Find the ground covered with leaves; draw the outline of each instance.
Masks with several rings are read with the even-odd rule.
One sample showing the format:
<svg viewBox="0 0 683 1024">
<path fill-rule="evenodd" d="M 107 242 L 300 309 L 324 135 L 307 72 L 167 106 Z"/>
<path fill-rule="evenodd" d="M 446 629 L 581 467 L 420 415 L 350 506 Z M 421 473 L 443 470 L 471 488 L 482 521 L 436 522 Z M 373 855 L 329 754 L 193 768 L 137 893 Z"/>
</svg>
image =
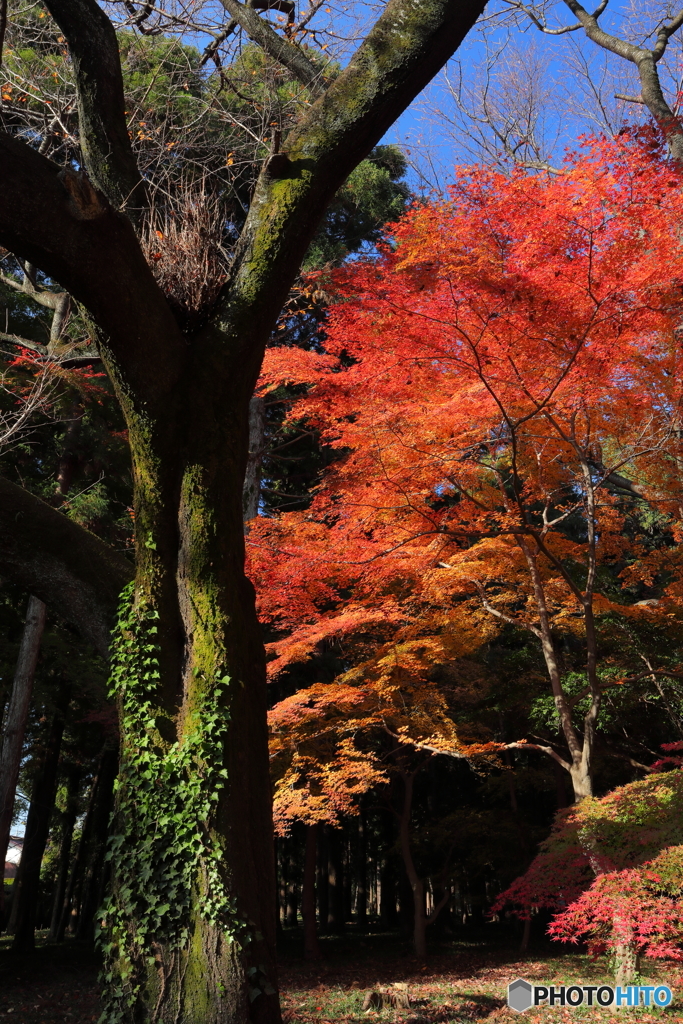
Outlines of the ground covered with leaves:
<svg viewBox="0 0 683 1024">
<path fill-rule="evenodd" d="M 544 945 L 531 950 L 529 956 L 519 956 L 506 941 L 456 941 L 436 946 L 426 966 L 416 962 L 408 943 L 388 933 L 321 938 L 322 958 L 316 961 L 303 961 L 301 936 L 292 932 L 283 940 L 280 964 L 280 977 L 284 1024 L 501 1024 L 546 1024 L 588 1020 L 601 1024 L 624 1024 L 624 1020 L 646 1024 L 671 1024 L 683 1021 L 683 967 L 660 963 L 645 963 L 642 984 L 669 984 L 675 991 L 674 1003 L 665 1010 L 634 1008 L 621 1010 L 554 1007 L 514 1014 L 506 1005 L 507 984 L 519 976 L 538 984 L 610 984 L 612 980 L 607 962 L 592 962 L 588 957 Z M 97 956 L 85 945 L 70 941 L 61 946 L 41 944 L 31 956 L 14 956 L 9 949 L 9 938 L 0 938 L 0 1022 L 19 1024 L 94 1024 L 100 1016 Z M 406 984 L 411 1008 L 362 1011 L 363 1001 L 368 991 Z"/>
<path fill-rule="evenodd" d="M 641 1007 L 615 1011 L 611 1009 L 546 1007 L 517 1014 L 507 1008 L 507 985 L 520 976 L 536 984 L 614 984 L 608 963 L 567 951 L 559 953 L 556 944 L 533 948 L 527 956 L 520 956 L 509 942 L 489 941 L 483 935 L 479 941 L 444 943 L 435 949 L 426 966 L 418 963 L 407 945 L 390 935 L 375 935 L 322 939 L 323 960 L 306 962 L 297 957 L 295 948 L 281 956 L 280 979 L 285 1024 L 467 1024 L 478 1022 L 530 1024 L 565 1024 L 570 1021 L 594 1021 L 598 1024 L 624 1024 L 624 1020 L 646 1024 L 683 1023 L 683 968 L 671 964 L 647 962 L 643 965 L 642 984 L 667 984 L 674 989 L 674 1002 L 665 1010 Z M 411 1009 L 362 1010 L 366 992 L 398 984 L 407 984 Z"/>
<path fill-rule="evenodd" d="M 9 950 L 10 938 L 5 936 L 0 939 L 0 1020 L 18 1024 L 92 1024 L 98 1020 L 101 1012 L 98 981 L 99 961 L 88 945 L 78 942 L 68 942 L 61 945 L 43 945 L 39 934 L 37 950 L 29 955 L 15 955 Z"/>
</svg>

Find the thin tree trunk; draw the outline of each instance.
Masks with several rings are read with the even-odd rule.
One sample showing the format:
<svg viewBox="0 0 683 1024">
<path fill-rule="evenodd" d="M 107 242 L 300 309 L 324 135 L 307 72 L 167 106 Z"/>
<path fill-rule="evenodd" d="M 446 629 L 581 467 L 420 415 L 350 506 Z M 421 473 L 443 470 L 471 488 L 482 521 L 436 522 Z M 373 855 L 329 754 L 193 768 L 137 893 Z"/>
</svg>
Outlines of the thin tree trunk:
<svg viewBox="0 0 683 1024">
<path fill-rule="evenodd" d="M 55 937 L 58 942 L 63 941 L 66 930 L 70 923 L 72 906 L 77 914 L 83 873 L 85 869 L 86 854 L 93 823 L 93 819 L 101 772 L 106 750 L 106 745 L 98 761 L 97 771 L 92 780 L 82 829 L 75 855 L 72 861 L 68 884 L 65 891 L 59 917 L 59 921 Z"/>
<path fill-rule="evenodd" d="M 319 958 L 321 954 L 319 946 L 316 923 L 316 895 L 315 890 L 316 872 L 318 823 L 306 826 L 306 839 L 303 890 L 302 906 L 304 930 L 304 955 L 306 959 L 312 959 Z"/>
<path fill-rule="evenodd" d="M 591 747 L 592 731 L 585 736 L 582 744 L 572 720 L 572 712 L 562 685 L 562 675 L 552 634 L 545 592 L 538 566 L 539 548 L 533 551 L 525 540 L 519 539 L 518 543 L 524 554 L 529 569 L 539 621 L 539 628 L 532 630 L 540 640 L 543 654 L 562 731 L 569 750 L 570 764 L 563 760 L 557 762 L 569 772 L 574 790 L 575 802 L 579 802 L 587 796 L 592 796 Z"/>
<path fill-rule="evenodd" d="M 395 821 L 393 813 L 389 813 L 385 817 L 383 832 L 383 848 L 380 865 L 380 873 L 379 912 L 383 929 L 394 929 L 397 923 L 396 900 L 396 874 L 393 850 L 395 838 Z"/>
<path fill-rule="evenodd" d="M 357 865 L 357 909 L 356 916 L 357 924 L 364 930 L 367 926 L 367 904 L 368 900 L 367 869 L 368 852 L 367 835 L 367 822 L 365 810 L 362 806 L 358 820 Z"/>
<path fill-rule="evenodd" d="M 94 935 L 94 919 L 100 905 L 104 887 L 105 857 L 109 824 L 113 803 L 113 792 L 118 766 L 118 745 L 113 745 L 106 748 L 101 764 L 93 817 L 86 868 L 84 872 L 80 902 L 75 906 L 76 914 L 71 916 L 71 927 L 75 930 L 77 939 L 92 939 Z"/>
<path fill-rule="evenodd" d="M 14 952 L 27 952 L 35 947 L 35 926 L 41 865 L 49 833 L 50 820 L 53 812 L 57 787 L 57 775 L 64 725 L 65 710 L 68 703 L 67 692 L 63 690 L 53 717 L 41 765 L 34 782 L 26 825 L 22 855 L 15 884 L 9 930 L 14 933 L 12 948 Z"/>
<path fill-rule="evenodd" d="M 431 912 L 427 915 L 425 903 L 425 888 L 423 880 L 419 877 L 413 859 L 410 841 L 410 826 L 414 785 L 417 770 L 412 772 L 401 772 L 405 788 L 403 805 L 400 817 L 399 831 L 401 852 L 407 876 L 413 896 L 413 934 L 415 953 L 419 961 L 425 960 L 427 955 L 426 932 L 427 927 L 435 922 L 444 906 L 446 906 L 450 898 L 450 890 L 445 886 L 440 900 L 432 906 Z"/>
<path fill-rule="evenodd" d="M 401 854 L 412 893 L 413 903 L 413 938 L 415 954 L 419 961 L 424 961 L 427 955 L 426 938 L 426 929 L 427 923 L 425 905 L 424 885 L 417 873 L 412 855 L 410 840 L 410 826 L 415 772 L 402 772 L 405 789 L 399 829 Z"/>
<path fill-rule="evenodd" d="M 526 952 L 529 946 L 531 922 L 531 918 L 527 917 L 523 922 L 523 931 L 519 949 L 520 953 Z"/>
<path fill-rule="evenodd" d="M 346 924 L 352 917 L 352 854 L 350 836 L 344 831 L 342 831 L 342 848 L 343 852 L 342 863 L 343 867 L 342 884 L 342 929 L 345 930 Z"/>
<path fill-rule="evenodd" d="M 317 877 L 317 899 L 320 931 L 323 935 L 328 930 L 329 903 L 329 852 L 328 847 L 329 825 L 320 825 L 318 832 Z"/>
<path fill-rule="evenodd" d="M 262 397 L 255 395 L 251 398 L 249 405 L 249 453 L 243 488 L 243 508 L 245 525 L 258 515 L 260 502 L 263 455 L 265 443 L 265 403 Z"/>
<path fill-rule="evenodd" d="M 338 829 L 331 828 L 328 834 L 329 868 L 329 903 L 328 924 L 331 931 L 338 934 L 344 931 L 345 920 L 344 877 L 344 868 L 343 833 Z"/>
<path fill-rule="evenodd" d="M 287 894 L 286 901 L 285 923 L 290 927 L 296 927 L 298 918 L 298 894 L 297 877 L 298 877 L 296 852 L 297 852 L 295 838 L 291 835 L 287 841 L 287 848 L 286 861 L 287 865 L 286 884 L 286 890 Z"/>
<path fill-rule="evenodd" d="M 81 777 L 80 766 L 73 764 L 68 768 L 66 799 L 66 805 L 62 822 L 62 834 L 58 864 L 58 871 L 53 900 L 49 937 L 50 941 L 55 941 L 58 933 L 60 917 L 70 869 L 73 835 L 78 809 L 78 799 Z"/>
<path fill-rule="evenodd" d="M 46 617 L 46 606 L 38 598 L 31 596 L 28 603 L 26 617 L 3 735 L 0 756 L 0 864 L 4 867 L 9 842 L 17 782 L 22 756 L 24 738 L 35 674 Z M 4 884 L 0 889 L 0 921 L 4 915 Z"/>
<path fill-rule="evenodd" d="M 273 853 L 275 864 L 275 890 L 276 894 L 275 907 L 275 927 L 278 932 L 278 937 L 282 936 L 285 912 L 285 902 L 287 898 L 285 887 L 285 863 L 283 857 L 283 847 L 285 842 L 281 836 L 275 836 L 273 842 Z"/>
<path fill-rule="evenodd" d="M 639 972 L 640 966 L 640 957 L 634 940 L 621 932 L 621 940 L 615 945 L 615 985 L 624 987 L 634 983 Z M 615 926 L 618 927 L 620 922 L 615 919 Z"/>
</svg>

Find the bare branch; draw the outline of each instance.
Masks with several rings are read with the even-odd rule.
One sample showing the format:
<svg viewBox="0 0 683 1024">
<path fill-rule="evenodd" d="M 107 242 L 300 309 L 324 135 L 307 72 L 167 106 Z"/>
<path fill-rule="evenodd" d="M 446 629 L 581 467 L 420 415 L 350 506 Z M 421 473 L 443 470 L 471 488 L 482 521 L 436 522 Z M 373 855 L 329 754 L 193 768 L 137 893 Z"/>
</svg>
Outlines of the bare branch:
<svg viewBox="0 0 683 1024">
<path fill-rule="evenodd" d="M 632 96 L 625 94 L 619 93 L 615 93 L 615 98 L 630 103 L 642 105 L 645 105 L 645 101 L 642 97 L 642 95 L 638 96 Z"/>
<path fill-rule="evenodd" d="M 603 30 L 598 23 L 597 16 L 589 14 L 577 0 L 563 0 L 582 25 L 588 38 L 604 49 L 632 63 L 637 67 L 641 82 L 643 102 L 666 135 L 672 155 L 679 162 L 683 162 L 683 127 L 665 99 L 657 71 L 657 63 L 661 58 L 671 35 L 683 24 L 683 12 L 679 13 L 672 21 L 659 29 L 656 47 L 651 50 L 633 44 Z"/>
<path fill-rule="evenodd" d="M 300 48 L 278 34 L 256 12 L 253 6 L 246 5 L 236 0 L 220 0 L 223 6 L 233 20 L 237 22 L 262 49 L 290 71 L 312 94 L 316 98 L 322 94 L 324 90 L 320 72 L 306 57 Z"/>
<path fill-rule="evenodd" d="M 7 22 L 8 0 L 0 0 L 0 66 L 2 63 L 2 57 L 4 45 L 4 41 L 7 27 Z"/>
<path fill-rule="evenodd" d="M 657 41 L 652 51 L 655 61 L 659 61 L 665 52 L 669 39 L 683 24 L 683 9 L 667 24 L 660 26 L 657 36 Z"/>
<path fill-rule="evenodd" d="M 504 745 L 504 749 L 530 750 L 534 750 L 542 752 L 549 756 L 568 772 L 571 771 L 572 765 L 566 761 L 551 747 L 535 743 L 530 743 L 523 740 L 518 742 L 508 743 Z"/>
</svg>

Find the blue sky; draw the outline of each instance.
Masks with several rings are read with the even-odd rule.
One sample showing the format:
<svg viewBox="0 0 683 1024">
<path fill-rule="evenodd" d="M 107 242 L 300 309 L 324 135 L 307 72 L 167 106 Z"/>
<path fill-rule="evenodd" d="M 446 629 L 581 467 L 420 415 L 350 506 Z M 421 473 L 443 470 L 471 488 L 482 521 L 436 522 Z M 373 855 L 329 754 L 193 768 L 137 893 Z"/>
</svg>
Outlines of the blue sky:
<svg viewBox="0 0 683 1024">
<path fill-rule="evenodd" d="M 456 110 L 445 81 L 446 75 L 466 90 L 475 90 L 484 77 L 483 70 L 489 54 L 500 51 L 503 66 L 506 61 L 524 82 L 525 71 L 539 93 L 544 93 L 541 135 L 546 153 L 554 164 L 559 163 L 566 148 L 574 148 L 580 135 L 618 130 L 623 124 L 641 121 L 646 114 L 642 107 L 615 99 L 615 93 L 636 94 L 640 91 L 634 65 L 606 52 L 586 38 L 583 30 L 558 36 L 542 34 L 526 20 L 519 26 L 486 20 L 471 31 L 448 66 L 402 116 L 384 138 L 406 146 L 417 163 L 434 165 L 428 171 L 437 184 L 444 185 L 454 164 L 474 162 L 473 146 L 466 146 L 464 135 L 445 122 Z M 610 3 L 600 22 L 605 29 L 642 45 L 653 45 L 646 35 L 658 24 L 657 15 L 666 12 L 666 3 Z M 681 70 L 681 31 L 670 42 L 666 60 L 659 65 L 667 98 L 673 102 Z M 547 3 L 550 25 L 556 27 L 574 22 L 563 2 Z M 501 63 L 497 86 L 503 90 L 510 86 Z M 504 0 L 495 0 L 486 10 L 492 13 L 504 7 Z M 413 187 L 419 186 L 419 175 L 412 174 Z"/>
</svg>

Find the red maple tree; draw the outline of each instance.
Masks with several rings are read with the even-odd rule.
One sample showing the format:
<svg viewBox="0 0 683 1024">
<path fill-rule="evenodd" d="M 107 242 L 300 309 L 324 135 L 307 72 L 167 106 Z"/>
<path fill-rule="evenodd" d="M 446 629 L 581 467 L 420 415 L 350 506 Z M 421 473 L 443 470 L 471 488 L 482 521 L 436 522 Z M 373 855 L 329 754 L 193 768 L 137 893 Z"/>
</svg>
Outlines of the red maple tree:
<svg viewBox="0 0 683 1024">
<path fill-rule="evenodd" d="M 537 638 L 566 748 L 520 741 L 545 752 L 570 773 L 577 801 L 591 795 L 595 741 L 604 690 L 644 673 L 632 650 L 602 662 L 598 638 L 600 619 L 612 615 L 678 628 L 681 591 L 681 378 L 679 330 L 683 276 L 683 250 L 677 225 L 681 176 L 636 139 L 616 143 L 596 142 L 566 161 L 562 175 L 499 174 L 483 167 L 460 169 L 448 198 L 418 206 L 392 229 L 379 258 L 355 263 L 339 274 L 325 355 L 280 348 L 269 351 L 261 385 L 263 391 L 286 379 L 311 385 L 290 414 L 313 422 L 341 456 L 326 472 L 309 510 L 256 521 L 249 535 L 253 572 L 259 583 L 262 616 L 281 636 L 271 646 L 273 675 L 308 659 L 329 639 L 340 641 L 356 676 L 344 682 L 354 686 L 388 664 L 405 671 L 415 692 L 430 685 L 432 666 L 466 659 L 504 628 L 519 629 Z M 583 646 L 583 689 L 568 691 L 556 645 L 563 634 Z M 449 742 L 437 724 L 406 738 L 447 752 Z M 659 519 L 662 543 L 645 543 L 639 524 L 644 509 Z M 664 662 L 647 666 L 654 675 L 676 670 Z"/>
</svg>

